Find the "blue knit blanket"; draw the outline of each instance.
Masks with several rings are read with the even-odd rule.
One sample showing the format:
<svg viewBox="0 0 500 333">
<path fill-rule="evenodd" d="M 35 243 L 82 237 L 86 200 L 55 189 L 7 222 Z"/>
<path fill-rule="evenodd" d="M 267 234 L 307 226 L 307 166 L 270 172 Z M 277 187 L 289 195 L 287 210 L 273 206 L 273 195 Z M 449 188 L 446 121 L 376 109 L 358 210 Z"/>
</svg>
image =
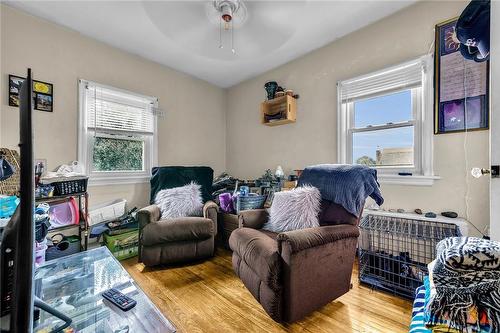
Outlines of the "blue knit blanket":
<svg viewBox="0 0 500 333">
<path fill-rule="evenodd" d="M 319 189 L 323 199 L 331 201 L 344 207 L 347 211 L 355 216 L 359 215 L 366 199 L 369 196 L 374 199 L 377 204 L 381 206 L 384 201 L 377 180 L 377 170 L 361 165 L 348 165 L 322 164 L 308 167 L 303 171 L 299 179 L 298 184 L 300 186 L 308 184 Z"/>
</svg>

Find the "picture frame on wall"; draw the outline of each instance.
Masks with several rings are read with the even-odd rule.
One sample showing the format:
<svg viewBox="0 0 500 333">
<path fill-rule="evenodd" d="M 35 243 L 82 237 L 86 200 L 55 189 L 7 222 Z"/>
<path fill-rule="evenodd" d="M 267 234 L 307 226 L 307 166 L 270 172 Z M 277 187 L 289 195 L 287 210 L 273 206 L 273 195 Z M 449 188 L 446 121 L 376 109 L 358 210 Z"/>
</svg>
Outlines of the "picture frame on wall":
<svg viewBox="0 0 500 333">
<path fill-rule="evenodd" d="M 19 107 L 19 96 L 21 83 L 24 81 L 24 78 L 18 76 L 12 75 L 8 75 L 9 81 L 9 86 L 8 84 L 9 90 L 9 106 Z"/>
<path fill-rule="evenodd" d="M 35 104 L 34 108 L 37 110 L 41 111 L 52 112 L 53 110 L 53 102 L 52 95 L 49 95 L 37 93 L 35 95 Z"/>
<path fill-rule="evenodd" d="M 34 109 L 37 110 L 47 112 L 53 112 L 53 84 L 46 82 L 41 81 L 33 80 L 33 88 Z M 9 75 L 9 106 L 18 107 L 19 105 L 19 89 L 21 84 L 25 78 L 14 75 Z"/>
<path fill-rule="evenodd" d="M 434 82 L 434 134 L 440 134 L 462 132 L 466 131 L 485 130 L 489 129 L 489 60 L 481 63 L 465 59 L 460 52 L 460 43 L 456 36 L 455 28 L 457 17 L 438 24 L 435 26 Z"/>
</svg>

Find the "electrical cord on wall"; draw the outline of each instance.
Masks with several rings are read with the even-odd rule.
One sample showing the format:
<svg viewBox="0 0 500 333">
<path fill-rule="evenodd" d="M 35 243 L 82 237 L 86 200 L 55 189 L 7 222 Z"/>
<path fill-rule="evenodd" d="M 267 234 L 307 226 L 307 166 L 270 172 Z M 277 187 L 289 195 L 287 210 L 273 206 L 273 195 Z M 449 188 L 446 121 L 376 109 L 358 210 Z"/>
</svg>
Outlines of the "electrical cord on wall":
<svg viewBox="0 0 500 333">
<path fill-rule="evenodd" d="M 464 198 L 465 206 L 465 218 L 467 222 L 471 225 L 484 237 L 487 236 L 469 219 L 470 217 L 469 195 L 470 193 L 470 181 L 469 164 L 467 144 L 468 142 L 468 107 L 467 102 L 468 98 L 467 89 L 468 88 L 467 84 L 468 76 L 469 72 L 467 66 L 468 61 L 465 59 L 463 59 L 464 66 L 463 67 L 463 80 L 464 102 L 464 136 L 463 145 L 465 168 L 465 194 Z"/>
<path fill-rule="evenodd" d="M 467 90 L 467 74 L 468 76 L 467 67 L 467 62 L 464 58 L 463 62 L 464 66 L 463 67 L 463 80 L 464 102 L 464 136 L 463 145 L 465 168 L 465 182 L 466 186 L 464 199 L 465 203 L 465 217 L 468 222 L 470 217 L 469 210 L 470 210 L 468 197 L 470 192 L 470 186 L 469 171 L 468 173 L 469 168 L 468 153 L 467 145 L 468 133 L 468 120 L 467 97 L 468 99 Z M 476 229 L 478 228 L 474 226 Z"/>
</svg>

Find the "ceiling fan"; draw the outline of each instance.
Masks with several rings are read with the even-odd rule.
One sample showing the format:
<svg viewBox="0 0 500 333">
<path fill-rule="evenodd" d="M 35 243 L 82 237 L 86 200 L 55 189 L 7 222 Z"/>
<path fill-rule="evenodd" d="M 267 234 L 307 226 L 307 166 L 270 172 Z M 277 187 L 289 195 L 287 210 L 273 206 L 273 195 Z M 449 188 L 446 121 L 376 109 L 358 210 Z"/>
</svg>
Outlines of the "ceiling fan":
<svg viewBox="0 0 500 333">
<path fill-rule="evenodd" d="M 301 14 L 307 5 L 307 1 L 255 1 L 229 0 L 182 1 L 144 1 L 140 1 L 152 24 L 166 37 L 175 41 L 177 45 L 202 57 L 216 60 L 233 61 L 245 59 L 253 59 L 272 52 L 280 47 L 290 39 L 297 30 L 297 25 L 293 23 L 299 19 Z M 231 52 L 233 48 L 235 53 Z"/>
</svg>

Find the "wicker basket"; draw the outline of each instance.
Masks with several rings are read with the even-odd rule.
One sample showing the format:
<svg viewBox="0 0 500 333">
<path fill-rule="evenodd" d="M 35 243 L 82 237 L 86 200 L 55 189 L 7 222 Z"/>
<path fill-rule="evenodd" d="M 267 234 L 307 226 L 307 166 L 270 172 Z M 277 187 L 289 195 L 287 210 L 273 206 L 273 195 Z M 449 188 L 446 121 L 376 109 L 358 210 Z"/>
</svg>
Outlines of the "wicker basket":
<svg viewBox="0 0 500 333">
<path fill-rule="evenodd" d="M 19 164 L 20 159 L 19 155 L 17 151 L 4 148 L 0 148 L 0 153 L 15 169 L 13 175 L 7 179 L 0 182 L 0 194 L 5 195 L 19 195 L 20 187 L 20 162 Z"/>
<path fill-rule="evenodd" d="M 255 209 L 259 209 L 263 208 L 267 195 L 250 195 L 248 196 L 238 196 L 236 200 L 236 212 L 238 213 L 241 211 Z"/>
</svg>

